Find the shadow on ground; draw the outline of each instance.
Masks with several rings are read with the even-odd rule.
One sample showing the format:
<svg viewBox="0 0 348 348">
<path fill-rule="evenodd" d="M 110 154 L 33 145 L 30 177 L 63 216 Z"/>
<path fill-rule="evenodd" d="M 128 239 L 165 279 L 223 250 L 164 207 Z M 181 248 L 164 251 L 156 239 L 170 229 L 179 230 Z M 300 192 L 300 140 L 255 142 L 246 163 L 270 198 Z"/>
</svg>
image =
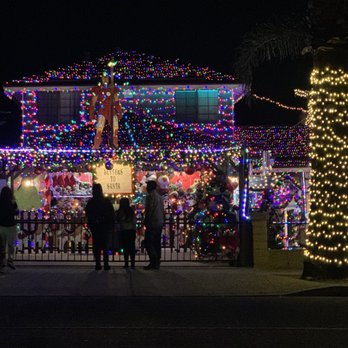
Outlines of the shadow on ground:
<svg viewBox="0 0 348 348">
<path fill-rule="evenodd" d="M 323 296 L 328 297 L 326 296 L 335 297 L 343 297 L 348 296 L 348 287 L 346 286 L 330 286 L 332 287 L 327 287 L 321 288 L 311 289 L 298 292 L 287 295 L 285 296 L 302 296 L 306 297 L 313 296 Z"/>
</svg>

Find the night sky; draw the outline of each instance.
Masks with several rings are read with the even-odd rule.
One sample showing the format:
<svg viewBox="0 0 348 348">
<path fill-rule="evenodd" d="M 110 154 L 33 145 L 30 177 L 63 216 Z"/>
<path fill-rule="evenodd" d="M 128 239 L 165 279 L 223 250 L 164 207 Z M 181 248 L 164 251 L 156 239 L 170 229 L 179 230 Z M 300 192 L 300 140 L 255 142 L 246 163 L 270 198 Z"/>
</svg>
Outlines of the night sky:
<svg viewBox="0 0 348 348">
<path fill-rule="evenodd" d="M 242 39 L 243 33 L 252 30 L 258 23 L 290 13 L 303 14 L 306 8 L 306 0 L 279 1 L 233 1 L 223 0 L 187 1 L 148 0 L 139 2 L 129 0 L 125 1 L 31 1 L 23 2 L 6 0 L 1 2 L 0 9 L 1 29 L 0 40 L 1 50 L 0 81 L 8 81 L 33 74 L 40 74 L 46 69 L 55 69 L 89 58 L 93 59 L 116 49 L 137 51 L 155 55 L 167 59 L 179 58 L 181 62 L 201 66 L 206 66 L 225 73 L 233 73 L 233 64 L 236 54 L 236 50 Z M 274 99 L 289 105 L 306 106 L 306 100 L 293 97 L 293 88 L 307 89 L 311 61 L 307 58 L 301 58 L 297 61 L 274 62 L 264 66 L 256 72 L 254 89 L 257 94 Z M 253 103 L 250 108 L 242 103 L 236 106 L 236 118 L 238 124 L 294 124 L 298 122 L 299 114 L 295 112 L 288 112 L 263 102 Z"/>
</svg>

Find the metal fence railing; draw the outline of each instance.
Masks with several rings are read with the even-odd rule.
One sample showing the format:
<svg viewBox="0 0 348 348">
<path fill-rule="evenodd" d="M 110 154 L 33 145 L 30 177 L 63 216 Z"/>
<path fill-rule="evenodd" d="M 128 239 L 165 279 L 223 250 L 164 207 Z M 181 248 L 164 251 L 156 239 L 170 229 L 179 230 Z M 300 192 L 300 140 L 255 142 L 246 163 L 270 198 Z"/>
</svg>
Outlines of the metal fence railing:
<svg viewBox="0 0 348 348">
<path fill-rule="evenodd" d="M 86 262 L 94 260 L 92 250 L 92 235 L 87 225 L 86 216 L 75 214 L 62 214 L 45 217 L 36 212 L 29 212 L 25 211 L 21 213 L 17 222 L 18 229 L 16 245 L 16 261 L 71 261 Z M 166 214 L 162 237 L 162 261 L 193 261 L 196 259 L 192 251 L 189 246 L 189 232 L 191 228 L 186 214 Z M 143 218 L 141 214 L 137 214 L 136 255 L 137 261 L 147 261 L 148 258 L 144 246 L 144 239 Z M 112 261 L 122 261 L 122 257 L 119 251 L 112 255 Z"/>
<path fill-rule="evenodd" d="M 63 261 L 90 262 L 94 261 L 92 249 L 92 235 L 87 225 L 86 216 L 82 214 L 68 213 L 43 216 L 34 211 L 22 211 L 17 221 L 16 261 Z M 214 242 L 223 247 L 209 248 L 211 252 L 198 253 L 192 235 L 193 226 L 187 213 L 174 213 L 168 210 L 165 214 L 165 220 L 162 233 L 162 249 L 161 262 L 200 261 L 214 261 L 231 260 L 231 252 L 224 246 L 229 244 L 229 236 L 237 230 L 238 226 L 231 228 L 221 228 L 221 232 L 215 236 Z M 144 245 L 144 236 L 143 217 L 140 211 L 137 216 L 136 251 L 136 261 L 147 261 L 148 257 Z M 111 255 L 111 261 L 123 261 L 122 250 Z"/>
</svg>

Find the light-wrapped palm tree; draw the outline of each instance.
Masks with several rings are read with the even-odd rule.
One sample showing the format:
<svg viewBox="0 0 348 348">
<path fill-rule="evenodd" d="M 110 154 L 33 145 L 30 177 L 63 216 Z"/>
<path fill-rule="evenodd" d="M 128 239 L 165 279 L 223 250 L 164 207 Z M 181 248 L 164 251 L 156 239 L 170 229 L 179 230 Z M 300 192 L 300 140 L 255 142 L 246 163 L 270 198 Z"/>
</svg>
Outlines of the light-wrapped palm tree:
<svg viewBox="0 0 348 348">
<path fill-rule="evenodd" d="M 348 51 L 347 47 L 348 29 L 348 0 L 313 0 L 308 2 L 308 11 L 302 15 L 291 16 L 287 19 L 282 19 L 275 23 L 266 23 L 261 25 L 253 32 L 246 34 L 239 50 L 239 57 L 236 63 L 236 74 L 250 91 L 252 86 L 252 79 L 255 69 L 267 61 L 277 58 L 283 59 L 306 53 L 313 54 L 313 67 L 310 78 L 311 88 L 308 100 L 308 123 L 311 128 L 311 174 L 310 191 L 311 199 L 310 220 L 306 238 L 305 257 L 303 277 L 319 278 L 324 277 L 348 277 L 348 84 Z"/>
</svg>

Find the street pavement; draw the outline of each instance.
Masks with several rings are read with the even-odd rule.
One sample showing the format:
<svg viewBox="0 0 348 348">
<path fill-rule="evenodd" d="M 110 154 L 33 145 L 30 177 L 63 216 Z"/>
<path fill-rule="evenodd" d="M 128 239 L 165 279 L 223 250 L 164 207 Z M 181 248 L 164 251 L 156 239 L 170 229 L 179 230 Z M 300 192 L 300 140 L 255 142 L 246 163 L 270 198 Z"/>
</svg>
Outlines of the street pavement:
<svg viewBox="0 0 348 348">
<path fill-rule="evenodd" d="M 146 264 L 138 263 L 135 270 L 130 271 L 123 269 L 121 263 L 113 263 L 110 271 L 94 271 L 94 263 L 60 263 L 16 262 L 16 270 L 6 269 L 0 276 L 0 296 L 119 296 L 132 297 L 155 296 L 213 296 L 264 296 L 307 295 L 344 296 L 348 295 L 348 279 L 315 281 L 301 279 L 301 269 L 281 270 L 233 267 L 220 263 L 203 264 L 197 263 L 164 263 L 159 270 L 153 270 L 147 271 L 142 268 Z"/>
<path fill-rule="evenodd" d="M 346 296 L 348 292 L 348 280 L 332 281 L 311 281 L 301 279 L 301 269 L 274 270 L 269 269 L 232 267 L 221 263 L 163 263 L 160 270 L 145 271 L 142 263 L 138 263 L 134 271 L 123 270 L 121 263 L 113 263 L 110 271 L 94 271 L 94 263 L 64 263 L 18 262 L 16 270 L 6 269 L 0 276 L 0 348 L 59 348 L 63 347 L 82 348 L 108 347 L 177 348 L 183 347 L 198 348 L 250 347 L 289 348 L 347 347 L 348 337 L 348 302 Z"/>
</svg>

